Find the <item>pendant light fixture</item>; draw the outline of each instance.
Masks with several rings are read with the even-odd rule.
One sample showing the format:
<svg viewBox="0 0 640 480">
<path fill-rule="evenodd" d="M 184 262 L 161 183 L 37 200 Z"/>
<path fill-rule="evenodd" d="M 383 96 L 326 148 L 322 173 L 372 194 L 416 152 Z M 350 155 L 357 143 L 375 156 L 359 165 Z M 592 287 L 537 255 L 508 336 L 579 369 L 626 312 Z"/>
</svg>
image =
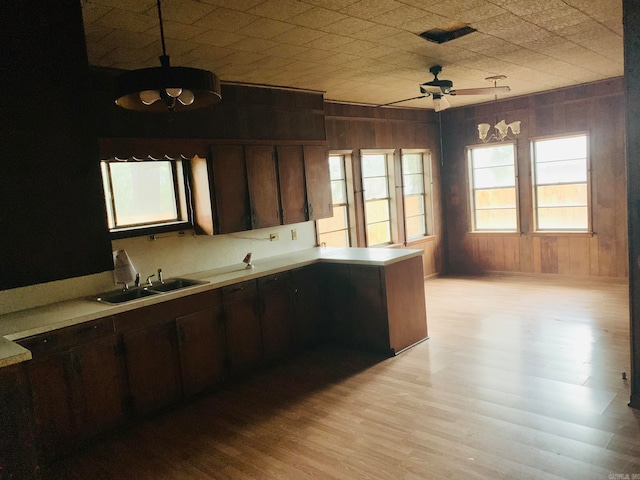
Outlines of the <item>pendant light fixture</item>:
<svg viewBox="0 0 640 480">
<path fill-rule="evenodd" d="M 160 0 L 157 0 L 157 6 L 162 46 L 162 54 L 159 58 L 162 66 L 128 71 L 119 76 L 115 81 L 116 105 L 129 110 L 158 113 L 187 111 L 209 107 L 221 101 L 220 82 L 216 75 L 206 70 L 187 67 L 172 67 L 166 51 Z"/>
</svg>

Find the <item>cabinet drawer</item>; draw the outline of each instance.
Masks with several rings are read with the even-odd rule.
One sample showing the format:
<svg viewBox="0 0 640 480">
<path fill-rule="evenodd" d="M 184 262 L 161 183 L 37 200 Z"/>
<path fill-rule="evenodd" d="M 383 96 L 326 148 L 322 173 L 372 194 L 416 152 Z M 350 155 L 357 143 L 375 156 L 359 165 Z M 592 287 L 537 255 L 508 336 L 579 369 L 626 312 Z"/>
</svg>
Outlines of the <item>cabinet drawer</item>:
<svg viewBox="0 0 640 480">
<path fill-rule="evenodd" d="M 186 296 L 171 301 L 171 307 L 176 317 L 186 315 L 220 305 L 222 302 L 222 293 L 220 289 L 216 289 L 201 293 Z"/>
<path fill-rule="evenodd" d="M 285 271 L 280 273 L 266 276 L 258 279 L 258 287 L 261 292 L 268 292 L 275 289 L 282 288 L 286 288 L 290 287 L 291 283 L 291 277 L 289 272 Z"/>
<path fill-rule="evenodd" d="M 164 302 L 139 308 L 118 314 L 114 316 L 114 330 L 118 333 L 134 330 L 173 319 L 174 315 L 169 302 Z"/>
<path fill-rule="evenodd" d="M 43 334 L 33 336 L 17 341 L 17 343 L 31 351 L 33 357 L 36 358 L 42 357 L 52 353 L 70 348 L 74 346 L 79 345 L 113 334 L 114 329 L 113 324 L 113 316 L 107 317 L 56 330 Z"/>
<path fill-rule="evenodd" d="M 242 282 L 227 286 L 222 288 L 222 297 L 224 302 L 232 301 L 238 299 L 257 293 L 257 284 L 255 280 L 248 281 Z"/>
</svg>

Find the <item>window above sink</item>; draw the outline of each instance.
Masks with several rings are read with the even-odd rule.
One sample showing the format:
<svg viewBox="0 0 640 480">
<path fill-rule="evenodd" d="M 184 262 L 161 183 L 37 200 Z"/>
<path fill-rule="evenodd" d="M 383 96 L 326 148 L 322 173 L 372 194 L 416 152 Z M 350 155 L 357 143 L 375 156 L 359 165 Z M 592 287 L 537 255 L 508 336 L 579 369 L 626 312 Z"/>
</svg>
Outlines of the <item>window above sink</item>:
<svg viewBox="0 0 640 480">
<path fill-rule="evenodd" d="M 190 215 L 187 180 L 182 160 L 167 159 L 138 161 L 134 158 L 126 160 L 112 158 L 101 162 L 101 168 L 109 228 L 113 238 L 123 238 L 192 228 Z"/>
</svg>

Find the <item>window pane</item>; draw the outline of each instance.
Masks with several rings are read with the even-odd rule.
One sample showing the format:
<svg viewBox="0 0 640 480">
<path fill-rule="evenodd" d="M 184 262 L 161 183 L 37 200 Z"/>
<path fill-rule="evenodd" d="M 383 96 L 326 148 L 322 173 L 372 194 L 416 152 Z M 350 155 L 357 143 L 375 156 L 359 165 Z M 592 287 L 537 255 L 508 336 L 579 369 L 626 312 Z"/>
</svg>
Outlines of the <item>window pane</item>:
<svg viewBox="0 0 640 480">
<path fill-rule="evenodd" d="M 366 154 L 362 156 L 362 177 L 385 176 L 387 175 L 386 164 L 386 155 L 382 154 Z"/>
<path fill-rule="evenodd" d="M 578 159 L 587 157 L 587 137 L 583 135 L 580 136 L 543 140 L 537 140 L 535 143 L 535 155 L 537 163 L 566 159 Z"/>
<path fill-rule="evenodd" d="M 424 215 L 424 196 L 420 195 L 416 195 L 418 196 L 405 197 L 405 217 L 412 217 L 418 215 Z"/>
<path fill-rule="evenodd" d="M 541 208 L 538 208 L 538 229 L 543 230 L 565 230 L 569 229 L 582 230 L 588 230 L 588 209 L 585 205 L 584 207 Z"/>
<path fill-rule="evenodd" d="M 406 218 L 406 234 L 407 238 L 412 238 L 420 236 L 424 236 L 426 234 L 425 227 L 425 218 L 422 214 L 422 216 L 418 216 Z"/>
<path fill-rule="evenodd" d="M 422 173 L 416 174 L 404 175 L 404 195 L 420 194 L 424 193 L 424 177 Z"/>
<path fill-rule="evenodd" d="M 329 164 L 330 176 L 331 180 L 337 180 L 345 178 L 344 172 L 343 161 L 343 156 L 329 156 Z"/>
<path fill-rule="evenodd" d="M 326 246 L 337 247 L 349 247 L 348 235 L 346 230 L 342 230 L 338 231 L 321 234 L 319 236 L 319 240 L 320 244 L 324 243 Z"/>
<path fill-rule="evenodd" d="M 539 207 L 575 206 L 587 206 L 587 185 L 583 183 L 581 184 L 555 185 L 547 186 L 541 186 L 537 188 L 537 202 Z"/>
<path fill-rule="evenodd" d="M 474 228 L 478 230 L 503 231 L 517 231 L 518 227 L 515 172 L 515 150 L 513 144 L 473 147 L 470 152 L 471 166 L 471 198 L 475 221 Z"/>
<path fill-rule="evenodd" d="M 390 243 L 391 239 L 390 226 L 388 222 L 379 223 L 371 224 L 367 225 L 367 240 L 368 246 L 380 245 L 381 244 Z"/>
<path fill-rule="evenodd" d="M 116 227 L 127 226 L 150 223 L 158 223 L 178 220 L 178 214 L 173 173 L 171 162 L 165 161 L 155 162 L 110 162 L 109 167 L 112 184 L 112 191 L 114 198 L 114 212 Z"/>
<path fill-rule="evenodd" d="M 506 145 L 483 147 L 477 147 L 472 150 L 472 165 L 474 169 L 487 167 L 506 166 L 513 165 L 514 158 L 513 151 L 513 147 L 510 143 Z"/>
<path fill-rule="evenodd" d="M 331 180 L 332 201 L 333 204 L 342 204 L 347 203 L 346 194 L 346 186 L 344 180 L 336 180 L 332 181 Z"/>
<path fill-rule="evenodd" d="M 373 178 L 365 178 L 363 181 L 364 185 L 364 190 L 363 194 L 365 200 L 377 199 L 384 198 L 388 198 L 388 182 L 386 177 L 377 177 Z"/>
<path fill-rule="evenodd" d="M 476 210 L 476 230 L 503 230 L 515 231 L 517 223 L 516 210 L 515 208 L 511 209 L 496 209 Z"/>
<path fill-rule="evenodd" d="M 474 186 L 476 189 L 481 188 L 515 186 L 515 169 L 513 165 L 510 166 L 491 167 L 476 169 L 475 168 L 473 173 L 474 177 Z"/>
<path fill-rule="evenodd" d="M 543 184 L 565 183 L 574 182 L 587 182 L 587 173 L 586 158 L 574 160 L 566 160 L 550 162 L 537 162 L 536 169 L 536 180 L 538 185 Z"/>
<path fill-rule="evenodd" d="M 422 154 L 402 154 L 402 169 L 404 174 L 423 174 L 423 169 Z"/>
<path fill-rule="evenodd" d="M 365 203 L 365 211 L 366 219 L 367 223 L 372 223 L 384 221 L 389 221 L 389 200 L 378 200 L 376 201 L 370 201 Z"/>
<path fill-rule="evenodd" d="M 333 216 L 328 218 L 318 220 L 318 230 L 322 233 L 334 231 L 348 228 L 347 215 L 347 206 L 333 206 Z"/>
<path fill-rule="evenodd" d="M 497 189 L 479 190 L 475 192 L 475 205 L 476 209 L 497 208 L 511 207 L 516 208 L 516 192 L 515 188 L 503 188 Z"/>
</svg>

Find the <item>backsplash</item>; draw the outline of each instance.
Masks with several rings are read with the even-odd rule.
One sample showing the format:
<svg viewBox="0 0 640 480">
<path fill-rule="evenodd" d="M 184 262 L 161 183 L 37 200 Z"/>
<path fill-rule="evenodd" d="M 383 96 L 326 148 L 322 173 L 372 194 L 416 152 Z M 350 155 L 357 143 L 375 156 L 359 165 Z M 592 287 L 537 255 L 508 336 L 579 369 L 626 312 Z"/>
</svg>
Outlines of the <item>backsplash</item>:
<svg viewBox="0 0 640 480">
<path fill-rule="evenodd" d="M 149 275 L 156 274 L 158 268 L 162 268 L 165 278 L 185 275 L 240 263 L 248 252 L 252 252 L 252 262 L 258 266 L 261 259 L 313 247 L 316 243 L 314 221 L 302 223 L 223 235 L 207 236 L 195 236 L 191 230 L 185 231 L 185 235 L 180 237 L 177 233 L 159 234 L 154 241 L 147 236 L 112 241 L 112 250 L 126 250 L 135 268 L 143 280 Z M 0 291 L 0 315 L 35 307 L 95 294 L 115 289 L 113 275 L 110 271 L 104 273 L 51 282 L 8 290 Z M 279 240 L 270 241 L 270 234 L 278 234 Z M 293 241 L 291 231 L 296 230 L 297 239 Z"/>
</svg>

